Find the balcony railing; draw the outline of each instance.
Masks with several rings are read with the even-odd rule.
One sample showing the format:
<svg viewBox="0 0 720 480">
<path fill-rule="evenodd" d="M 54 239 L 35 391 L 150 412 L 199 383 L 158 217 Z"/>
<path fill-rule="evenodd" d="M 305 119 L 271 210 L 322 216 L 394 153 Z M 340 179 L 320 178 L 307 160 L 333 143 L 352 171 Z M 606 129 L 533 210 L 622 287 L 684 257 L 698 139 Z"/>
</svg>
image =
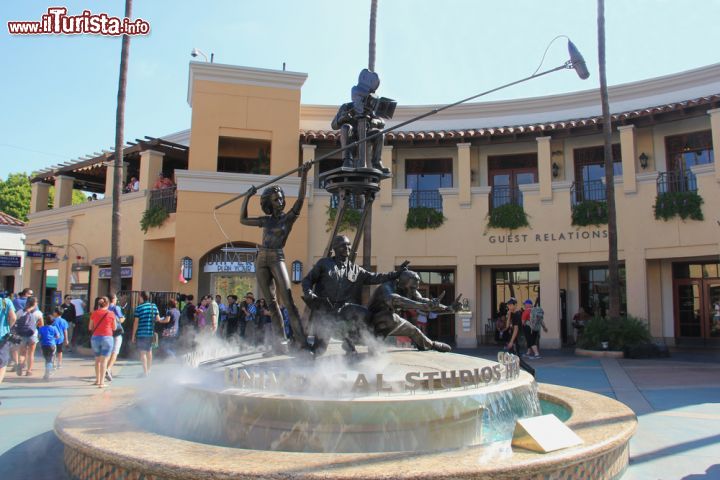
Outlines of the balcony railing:
<svg viewBox="0 0 720 480">
<path fill-rule="evenodd" d="M 601 180 L 591 180 L 587 181 L 577 181 L 572 184 L 571 191 L 571 197 L 572 205 L 574 206 L 584 201 L 606 201 L 606 196 L 605 183 Z"/>
<path fill-rule="evenodd" d="M 523 194 L 517 186 L 497 185 L 492 187 L 490 195 L 490 210 L 506 205 L 511 204 L 523 206 Z"/>
<path fill-rule="evenodd" d="M 409 208 L 421 207 L 425 207 L 434 209 L 440 212 L 443 210 L 442 196 L 438 190 L 413 190 L 409 198 Z"/>
<path fill-rule="evenodd" d="M 172 213 L 176 212 L 177 204 L 177 198 L 176 194 L 177 186 L 155 190 L 150 190 L 149 208 L 160 207 L 164 208 L 168 213 Z"/>
<path fill-rule="evenodd" d="M 697 179 L 694 173 L 687 171 L 668 171 L 666 172 L 660 172 L 657 179 L 657 192 L 658 194 L 670 192 L 697 192 Z"/>
</svg>

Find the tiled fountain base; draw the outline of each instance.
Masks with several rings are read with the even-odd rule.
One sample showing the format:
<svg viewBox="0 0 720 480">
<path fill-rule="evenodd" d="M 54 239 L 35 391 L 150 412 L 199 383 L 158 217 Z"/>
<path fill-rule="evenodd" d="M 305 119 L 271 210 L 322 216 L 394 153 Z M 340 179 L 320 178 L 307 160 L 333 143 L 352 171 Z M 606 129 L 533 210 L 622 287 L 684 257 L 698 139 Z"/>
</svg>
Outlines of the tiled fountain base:
<svg viewBox="0 0 720 480">
<path fill-rule="evenodd" d="M 545 454 L 514 448 L 509 458 L 487 456 L 484 447 L 471 447 L 449 451 L 425 453 L 400 452 L 359 454 L 302 453 L 247 450 L 196 443 L 156 434 L 142 429 L 129 421 L 135 396 L 133 390 L 115 389 L 101 393 L 92 400 L 72 405 L 58 416 L 55 426 L 56 433 L 65 445 L 65 465 L 70 478 L 78 480 L 120 479 L 147 480 L 204 479 L 338 479 L 383 478 L 532 479 L 545 480 L 616 479 L 622 475 L 629 463 L 628 443 L 635 430 L 637 421 L 633 412 L 622 404 L 607 397 L 570 388 L 539 384 L 541 399 L 561 404 L 572 412 L 566 424 L 584 440 L 583 445 Z"/>
</svg>

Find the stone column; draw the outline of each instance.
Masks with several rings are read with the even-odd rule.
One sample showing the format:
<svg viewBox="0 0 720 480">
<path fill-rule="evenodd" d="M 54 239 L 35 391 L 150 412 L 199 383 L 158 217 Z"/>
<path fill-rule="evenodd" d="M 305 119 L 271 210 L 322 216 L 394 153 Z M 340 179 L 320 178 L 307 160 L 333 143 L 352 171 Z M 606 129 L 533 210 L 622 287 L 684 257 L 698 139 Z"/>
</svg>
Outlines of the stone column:
<svg viewBox="0 0 720 480">
<path fill-rule="evenodd" d="M 385 181 L 385 183 L 381 185 L 379 202 L 381 206 L 392 206 L 393 201 L 392 194 L 392 179 L 390 179 Z M 392 156 L 393 152 L 393 145 L 384 145 L 382 151 L 381 160 L 384 166 L 393 170 Z"/>
<path fill-rule="evenodd" d="M 50 185 L 43 182 L 34 182 L 31 186 L 31 193 L 30 214 L 42 211 L 48 210 L 49 191 Z"/>
<path fill-rule="evenodd" d="M 619 126 L 621 152 L 623 176 L 623 184 L 625 193 L 633 193 L 637 191 L 636 176 L 636 170 L 635 137 L 634 125 L 627 125 L 623 126 Z"/>
<path fill-rule="evenodd" d="M 550 136 L 546 136 L 544 137 L 537 137 L 536 139 L 538 146 L 538 170 L 540 193 L 540 200 L 552 200 L 552 169 Z"/>
<path fill-rule="evenodd" d="M 308 185 L 306 194 L 306 198 L 309 206 L 313 204 L 314 195 L 315 177 L 316 177 L 315 173 L 316 169 L 314 164 L 310 169 L 308 173 Z M 315 160 L 315 154 L 317 146 L 309 144 L 304 144 L 301 146 L 302 150 L 302 163 L 310 162 Z"/>
<path fill-rule="evenodd" d="M 151 189 L 156 180 L 158 175 L 162 170 L 164 155 L 164 153 L 152 150 L 147 150 L 140 153 L 139 188 L 141 191 Z"/>
<path fill-rule="evenodd" d="M 713 148 L 716 157 L 715 162 L 715 172 L 716 180 L 720 183 L 720 163 L 717 158 L 720 150 L 720 108 L 715 108 L 706 112 L 710 115 L 711 125 L 711 131 Z"/>
<path fill-rule="evenodd" d="M 541 305 L 544 311 L 544 319 L 548 332 L 542 332 L 542 337 L 541 348 L 560 348 L 561 344 L 560 324 L 561 314 L 560 310 L 559 285 L 559 276 L 558 259 L 556 253 L 541 253 L 539 268 L 540 272 L 540 291 Z M 523 300 L 518 299 L 519 302 Z"/>
<path fill-rule="evenodd" d="M 105 196 L 111 199 L 113 192 L 113 183 L 114 161 L 112 162 L 108 162 L 108 165 L 106 169 L 106 173 Z M 121 191 L 129 179 L 127 177 L 127 162 L 123 162 L 121 174 L 120 178 L 121 186 Z M 154 183 L 155 179 L 154 178 L 150 184 Z"/>
<path fill-rule="evenodd" d="M 74 178 L 62 175 L 57 175 L 55 182 L 54 209 L 61 208 L 72 204 L 72 193 L 74 181 Z"/>
<path fill-rule="evenodd" d="M 631 315 L 645 320 L 649 319 L 648 294 L 647 289 L 648 284 L 647 279 L 647 264 L 644 249 L 640 248 L 630 250 L 626 250 L 625 260 L 627 312 Z"/>
<path fill-rule="evenodd" d="M 458 165 L 458 176 L 459 198 L 459 204 L 462 206 L 471 206 L 471 178 L 470 143 L 457 143 Z"/>
</svg>

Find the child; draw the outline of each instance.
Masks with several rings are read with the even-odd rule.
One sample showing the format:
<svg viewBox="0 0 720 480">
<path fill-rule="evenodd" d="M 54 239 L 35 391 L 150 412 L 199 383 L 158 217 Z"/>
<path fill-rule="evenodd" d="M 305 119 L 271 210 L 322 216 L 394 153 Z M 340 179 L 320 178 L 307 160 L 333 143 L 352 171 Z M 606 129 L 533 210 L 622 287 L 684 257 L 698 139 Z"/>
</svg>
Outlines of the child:
<svg viewBox="0 0 720 480">
<path fill-rule="evenodd" d="M 56 343 L 60 336 L 58 329 L 53 324 L 54 318 L 51 317 L 46 325 L 39 326 L 38 331 L 39 338 L 44 358 L 46 363 L 44 379 L 49 380 L 52 371 L 56 347 Z M 38 325 L 42 324 L 39 320 Z"/>
<path fill-rule="evenodd" d="M 63 354 L 63 347 L 68 345 L 68 332 L 69 324 L 62 316 L 62 310 L 57 306 L 52 313 L 52 318 L 53 320 L 52 325 L 56 327 L 60 335 L 56 342 L 55 370 L 59 370 L 62 366 Z"/>
</svg>

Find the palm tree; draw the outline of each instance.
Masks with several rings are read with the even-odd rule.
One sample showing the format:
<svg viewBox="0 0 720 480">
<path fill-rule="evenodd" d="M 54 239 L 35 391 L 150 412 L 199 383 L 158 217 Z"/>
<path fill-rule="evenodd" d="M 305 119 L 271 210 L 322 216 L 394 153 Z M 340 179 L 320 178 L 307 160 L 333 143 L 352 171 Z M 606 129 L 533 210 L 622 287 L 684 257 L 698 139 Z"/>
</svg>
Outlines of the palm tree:
<svg viewBox="0 0 720 480">
<path fill-rule="evenodd" d="M 375 47 L 377 10 L 377 0 L 371 0 L 371 6 L 369 32 L 369 52 L 368 69 L 371 71 L 375 71 Z M 372 244 L 371 240 L 372 224 L 372 206 L 367 213 L 366 221 L 363 230 L 363 268 L 370 270 L 371 265 L 371 250 Z"/>
<path fill-rule="evenodd" d="M 121 287 L 121 267 L 119 255 L 120 245 L 119 233 L 120 225 L 120 213 L 119 204 L 122 191 L 122 185 L 124 130 L 124 119 L 130 37 L 126 33 L 122 39 L 116 118 L 115 154 L 113 170 L 112 210 L 111 231 L 111 282 L 110 291 L 114 293 L 119 291 Z M 132 14 L 132 0 L 125 0 L 125 18 L 130 18 Z"/>
<path fill-rule="evenodd" d="M 597 16 L 598 30 L 598 50 L 600 87 L 603 121 L 604 153 L 605 182 L 608 216 L 608 284 L 609 306 L 608 315 L 610 319 L 618 319 L 620 315 L 620 296 L 617 233 L 617 229 L 613 164 L 611 141 L 612 128 L 609 107 L 606 73 L 605 34 L 604 0 L 598 0 L 598 12 Z"/>
</svg>

